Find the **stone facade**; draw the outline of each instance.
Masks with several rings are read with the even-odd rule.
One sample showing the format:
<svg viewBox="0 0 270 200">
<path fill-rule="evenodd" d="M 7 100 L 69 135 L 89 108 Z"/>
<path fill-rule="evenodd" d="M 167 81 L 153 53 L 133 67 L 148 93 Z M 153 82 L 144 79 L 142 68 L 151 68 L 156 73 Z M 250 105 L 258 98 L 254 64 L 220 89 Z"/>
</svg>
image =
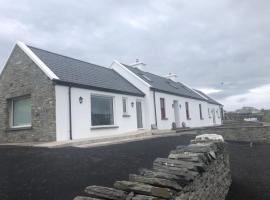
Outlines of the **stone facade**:
<svg viewBox="0 0 270 200">
<path fill-rule="evenodd" d="M 222 136 L 209 134 L 199 136 L 188 146 L 180 146 L 170 152 L 168 158 L 158 158 L 154 161 L 152 169 L 141 169 L 139 175 L 134 174 L 130 174 L 128 181 L 116 181 L 113 188 L 98 186 L 89 186 L 84 189 L 85 196 L 78 196 L 73 199 L 76 200 L 157 200 L 161 199 L 192 200 L 225 200 L 227 194 L 231 183 L 231 178 L 229 161 L 229 157 Z"/>
<path fill-rule="evenodd" d="M 35 142 L 54 141 L 56 140 L 55 107 L 55 88 L 53 83 L 33 61 L 16 45 L 0 77 L 0 142 Z M 32 127 L 25 129 L 11 129 L 9 125 L 9 120 L 8 103 L 9 99 L 22 96 L 30 94 L 32 106 Z"/>
</svg>

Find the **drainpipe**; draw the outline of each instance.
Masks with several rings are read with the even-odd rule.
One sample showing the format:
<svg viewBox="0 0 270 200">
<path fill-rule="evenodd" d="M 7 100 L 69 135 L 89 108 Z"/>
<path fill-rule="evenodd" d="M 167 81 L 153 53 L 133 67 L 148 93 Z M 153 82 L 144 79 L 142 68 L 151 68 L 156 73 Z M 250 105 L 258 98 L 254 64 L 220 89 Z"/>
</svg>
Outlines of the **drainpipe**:
<svg viewBox="0 0 270 200">
<path fill-rule="evenodd" d="M 157 119 L 156 106 L 156 100 L 155 89 L 153 92 L 154 108 L 155 118 L 155 123 L 157 129 Z"/>
<path fill-rule="evenodd" d="M 71 103 L 71 86 L 69 86 L 69 94 L 68 92 L 69 98 L 69 128 L 70 140 L 74 139 L 72 137 L 72 115 L 71 106 L 72 108 Z"/>
</svg>

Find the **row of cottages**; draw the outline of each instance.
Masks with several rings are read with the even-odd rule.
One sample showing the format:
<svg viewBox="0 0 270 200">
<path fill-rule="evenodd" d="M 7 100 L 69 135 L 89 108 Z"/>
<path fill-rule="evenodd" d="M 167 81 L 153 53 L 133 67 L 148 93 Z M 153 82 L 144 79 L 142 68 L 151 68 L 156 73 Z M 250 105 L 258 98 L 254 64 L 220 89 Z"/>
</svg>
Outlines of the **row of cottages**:
<svg viewBox="0 0 270 200">
<path fill-rule="evenodd" d="M 199 91 L 194 90 L 183 84 L 173 80 L 174 75 L 164 77 L 155 75 L 142 70 L 143 63 L 137 62 L 132 65 L 124 65 L 114 60 L 110 68 L 103 67 L 79 60 L 26 45 L 19 41 L 15 46 L 0 76 L 0 142 L 52 141 L 60 141 L 121 134 L 143 130 L 157 129 L 162 130 L 185 127 L 198 127 L 218 125 L 222 124 L 222 105 Z"/>
</svg>

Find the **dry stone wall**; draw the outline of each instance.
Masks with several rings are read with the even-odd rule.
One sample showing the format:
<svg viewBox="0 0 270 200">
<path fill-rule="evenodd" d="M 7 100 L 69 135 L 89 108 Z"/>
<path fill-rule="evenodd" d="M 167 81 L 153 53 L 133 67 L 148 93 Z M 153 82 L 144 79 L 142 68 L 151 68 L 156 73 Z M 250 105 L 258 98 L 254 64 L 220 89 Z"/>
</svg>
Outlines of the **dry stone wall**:
<svg viewBox="0 0 270 200">
<path fill-rule="evenodd" d="M 138 174 L 129 174 L 129 180 L 116 181 L 113 188 L 104 187 L 95 185 L 86 187 L 84 191 L 84 196 L 78 196 L 73 199 L 76 200 L 154 200 L 165 199 L 188 200 L 224 200 L 231 184 L 231 178 L 229 162 L 229 157 L 222 136 L 211 134 L 197 136 L 188 146 L 179 146 L 170 152 L 168 158 L 158 158 L 154 160 L 152 169 L 140 169 Z"/>
</svg>

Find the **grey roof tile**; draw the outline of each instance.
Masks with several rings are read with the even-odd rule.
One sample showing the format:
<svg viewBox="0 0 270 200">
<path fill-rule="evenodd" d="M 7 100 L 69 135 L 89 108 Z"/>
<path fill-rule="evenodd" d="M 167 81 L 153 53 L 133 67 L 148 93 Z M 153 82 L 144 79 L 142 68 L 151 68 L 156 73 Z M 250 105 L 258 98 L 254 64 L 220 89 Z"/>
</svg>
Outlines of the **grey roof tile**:
<svg viewBox="0 0 270 200">
<path fill-rule="evenodd" d="M 134 86 L 112 69 L 100 66 L 86 62 L 76 59 L 61 55 L 37 48 L 31 46 L 27 46 L 55 73 L 59 77 L 60 81 L 66 83 L 70 83 L 83 86 L 88 86 L 99 90 L 112 91 L 118 93 L 124 93 L 139 96 L 144 96 L 144 93 L 142 92 Z"/>
<path fill-rule="evenodd" d="M 199 90 L 195 90 L 202 95 L 206 98 L 207 98 L 207 100 L 208 102 L 214 104 L 221 105 L 223 104 L 221 104 L 212 98 L 207 95 L 201 91 Z"/>
<path fill-rule="evenodd" d="M 135 67 L 130 66 L 125 64 L 123 64 L 124 66 L 137 75 L 149 84 L 150 84 L 153 89 L 180 96 L 196 99 L 205 101 L 207 99 L 205 99 L 201 96 L 195 92 L 191 89 L 187 87 L 183 84 L 179 82 L 175 82 L 167 78 L 160 76 L 147 72 L 141 70 Z"/>
</svg>

